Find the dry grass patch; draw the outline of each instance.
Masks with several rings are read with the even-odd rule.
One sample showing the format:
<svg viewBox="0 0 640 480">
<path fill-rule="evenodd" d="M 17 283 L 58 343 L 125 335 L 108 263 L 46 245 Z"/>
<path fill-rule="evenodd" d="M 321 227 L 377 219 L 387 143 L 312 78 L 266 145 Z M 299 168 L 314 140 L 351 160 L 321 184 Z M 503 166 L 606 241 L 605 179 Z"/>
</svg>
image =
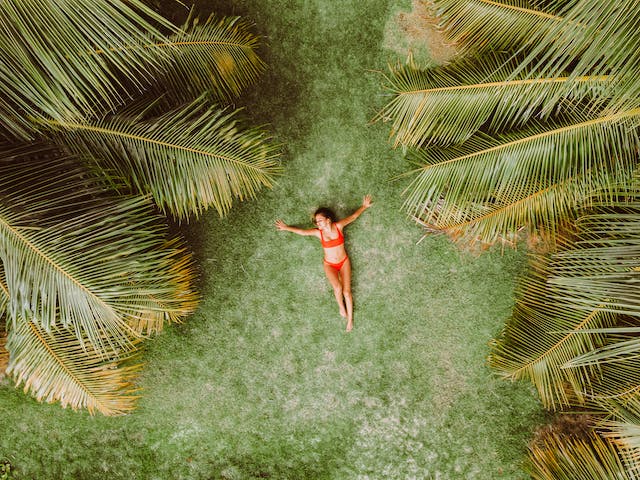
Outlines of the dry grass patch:
<svg viewBox="0 0 640 480">
<path fill-rule="evenodd" d="M 423 0 L 413 0 L 411 12 L 401 11 L 392 17 L 385 30 L 385 36 L 384 47 L 403 57 L 411 58 L 419 64 L 433 63 L 442 64 L 451 60 L 457 53 L 456 46 L 447 39 L 439 26 L 439 20 L 436 15 L 434 6 L 432 2 Z"/>
</svg>

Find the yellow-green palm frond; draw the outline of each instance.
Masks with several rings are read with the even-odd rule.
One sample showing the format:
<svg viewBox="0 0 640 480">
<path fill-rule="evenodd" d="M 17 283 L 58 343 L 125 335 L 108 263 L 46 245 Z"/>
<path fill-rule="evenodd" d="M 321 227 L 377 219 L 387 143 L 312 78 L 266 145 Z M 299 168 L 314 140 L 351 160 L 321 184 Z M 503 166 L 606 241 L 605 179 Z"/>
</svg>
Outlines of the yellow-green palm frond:
<svg viewBox="0 0 640 480">
<path fill-rule="evenodd" d="M 604 343 L 604 336 L 598 333 L 584 334 L 580 332 L 612 325 L 615 318 L 611 313 L 597 309 L 589 311 L 577 311 L 567 308 L 553 300 L 553 293 L 546 281 L 549 273 L 549 266 L 543 258 L 532 256 L 532 267 L 518 287 L 516 305 L 499 338 L 493 341 L 489 358 L 489 364 L 503 376 L 512 380 L 527 379 L 534 384 L 545 407 L 554 410 L 573 405 L 585 403 L 585 392 L 591 392 L 592 379 L 598 375 L 601 369 L 597 364 L 567 369 L 565 364 L 581 353 L 591 351 Z"/>
<path fill-rule="evenodd" d="M 608 205 L 599 205 L 590 213 L 577 220 L 578 239 L 572 247 L 553 255 L 554 269 L 548 283 L 553 287 L 557 301 L 561 301 L 569 308 L 579 311 L 588 311 L 596 306 L 615 313 L 625 320 L 625 324 L 601 331 L 613 338 L 607 345 L 579 356 L 571 361 L 569 365 L 616 364 L 620 369 L 628 368 L 627 362 L 636 362 L 640 354 L 640 339 L 636 336 L 640 330 L 638 319 L 640 315 L 640 299 L 636 286 L 640 278 L 640 227 L 640 198 L 636 181 L 627 188 L 613 190 L 618 197 L 618 201 Z M 621 389 L 611 387 L 604 391 L 616 392 Z M 624 379 L 635 378 L 626 371 Z"/>
<path fill-rule="evenodd" d="M 640 81 L 637 74 L 640 63 L 640 33 L 638 26 L 640 15 L 637 2 L 633 0 L 606 0 L 600 1 L 574 0 L 567 3 L 562 12 L 564 21 L 546 33 L 544 37 L 539 39 L 526 64 L 534 65 L 539 74 L 554 76 L 569 69 L 574 77 L 589 75 L 608 74 L 616 78 L 616 96 L 612 102 L 620 108 L 631 108 L 637 105 L 637 99 L 640 94 Z M 578 59 L 574 52 L 580 52 Z"/>
<path fill-rule="evenodd" d="M 248 86 L 254 83 L 258 77 L 265 69 L 265 65 L 258 55 L 259 38 L 250 31 L 249 25 L 238 17 L 227 17 L 220 19 L 213 16 L 200 25 L 197 21 L 187 22 L 182 31 L 171 36 L 168 43 L 149 45 L 148 49 L 162 51 L 163 67 L 156 76 L 151 91 L 171 98 L 174 104 L 179 105 L 193 101 L 205 92 L 210 92 L 217 101 L 227 101 L 237 96 Z"/>
<path fill-rule="evenodd" d="M 571 80 L 572 88 L 567 96 L 559 96 L 565 93 L 568 77 L 533 79 L 522 78 L 506 80 L 519 63 L 514 58 L 487 53 L 480 61 L 464 57 L 446 66 L 428 70 L 419 70 L 410 65 L 392 68 L 387 80 L 387 89 L 393 94 L 393 98 L 375 118 L 392 122 L 391 135 L 394 139 L 394 147 L 401 146 L 420 147 L 433 143 L 444 145 L 463 142 L 481 128 L 486 132 L 498 132 L 509 129 L 520 128 L 531 118 L 547 118 L 561 103 L 568 100 L 577 103 L 610 83 L 608 76 L 584 77 Z"/>
<path fill-rule="evenodd" d="M 182 242 L 175 238 L 168 241 L 162 248 L 168 265 L 163 263 L 158 270 L 157 274 L 172 283 L 169 288 L 164 291 L 146 292 L 146 299 L 152 307 L 136 316 L 128 318 L 129 325 L 138 333 L 147 335 L 161 332 L 167 323 L 178 323 L 195 311 L 200 298 L 194 287 L 196 280 L 194 264 L 192 257 L 186 250 Z"/>
<path fill-rule="evenodd" d="M 147 199 L 131 197 L 112 198 L 73 158 L 61 157 L 56 151 L 32 145 L 19 150 L 5 150 L 0 157 L 0 260 L 3 264 L 9 295 L 7 313 L 13 324 L 20 318 L 29 318 L 48 332 L 58 327 L 73 330 L 79 339 L 87 339 L 97 352 L 108 357 L 133 348 L 131 339 L 140 335 L 130 324 L 154 311 L 169 315 L 183 315 L 192 311 L 195 294 L 192 286 L 185 286 L 191 277 L 188 272 L 183 279 L 173 268 L 174 259 L 186 255 L 179 244 L 166 249 L 167 230 Z"/>
<path fill-rule="evenodd" d="M 0 381 L 5 376 L 5 372 L 8 365 L 9 358 L 9 354 L 6 348 L 7 335 L 8 331 L 7 329 L 5 311 L 9 298 L 8 289 L 5 282 L 3 269 L 0 263 Z"/>
<path fill-rule="evenodd" d="M 199 99 L 192 104 L 149 121 L 139 122 L 126 118 L 114 118 L 94 123 L 76 124 L 50 121 L 51 126 L 57 128 L 66 144 L 77 152 L 95 158 L 101 168 L 112 172 L 124 179 L 134 191 L 151 195 L 159 207 L 180 219 L 186 219 L 191 215 L 196 215 L 213 206 L 221 216 L 227 213 L 235 199 L 254 198 L 260 188 L 271 185 L 280 170 L 278 161 L 279 147 L 270 143 L 266 134 L 260 129 L 241 130 L 233 114 L 206 105 Z"/>
<path fill-rule="evenodd" d="M 140 365 L 121 366 L 127 356 L 116 359 L 103 357 L 92 349 L 87 338 L 78 338 L 75 333 L 67 329 L 56 327 L 46 330 L 36 323 L 20 317 L 13 323 L 6 346 L 10 353 L 10 360 L 7 373 L 14 378 L 17 386 L 24 385 L 24 390 L 34 395 L 37 400 L 50 403 L 60 402 L 63 407 L 69 406 L 74 409 L 85 408 L 91 413 L 99 412 L 105 415 L 115 415 L 129 413 L 134 407 L 136 387 L 132 384 Z"/>
<path fill-rule="evenodd" d="M 613 444 L 602 439 L 595 431 L 584 437 L 569 437 L 554 433 L 549 434 L 538 444 L 531 446 L 529 457 L 530 463 L 527 467 L 528 473 L 536 480 L 631 480 L 635 477 L 629 473 L 619 453 Z"/>
<path fill-rule="evenodd" d="M 117 78 L 125 78 L 138 89 L 148 83 L 146 79 L 152 71 L 149 66 L 158 65 L 158 54 L 140 48 L 152 38 L 158 43 L 165 42 L 165 37 L 149 23 L 148 19 L 163 27 L 175 30 L 169 23 L 139 1 L 97 0 L 59 2 L 50 0 L 7 0 L 0 2 L 0 21 L 3 26 L 0 36 L 2 55 L 0 74 L 0 120 L 11 133 L 29 138 L 37 125 L 31 123 L 31 118 L 53 118 L 59 120 L 77 120 L 87 115 L 95 115 L 106 107 L 113 109 L 131 94 Z"/>
<path fill-rule="evenodd" d="M 615 444 L 625 459 L 630 470 L 636 475 L 640 474 L 640 394 L 637 390 L 635 396 L 623 400 L 617 399 L 611 399 L 601 402 L 601 405 L 609 414 L 608 418 L 601 422 L 600 426 L 606 430 L 602 432 L 603 437 Z"/>
<path fill-rule="evenodd" d="M 549 280 L 556 288 L 558 297 L 575 309 L 590 309 L 596 303 L 617 312 L 635 317 L 640 317 L 640 293 L 637 288 L 640 276 L 640 196 L 636 190 L 618 192 L 622 199 L 612 206 L 599 207 L 596 212 L 583 216 L 577 223 L 580 240 L 573 249 L 558 253 L 554 259 L 555 267 L 553 276 Z"/>
<path fill-rule="evenodd" d="M 469 236 L 481 235 L 480 241 L 492 242 L 501 236 L 508 237 L 514 234 L 514 230 L 524 226 L 533 231 L 540 229 L 555 232 L 556 226 L 567 220 L 567 214 L 573 212 L 597 190 L 605 195 L 609 188 L 631 177 L 640 141 L 629 126 L 640 114 L 640 108 L 630 112 L 591 119 L 579 119 L 561 124 L 550 123 L 509 135 L 490 137 L 479 132 L 463 144 L 446 149 L 432 148 L 417 151 L 417 160 L 423 166 L 412 172 L 415 177 L 405 191 L 405 207 L 408 212 L 428 224 L 441 228 L 469 229 Z"/>
<path fill-rule="evenodd" d="M 9 293 L 4 273 L 4 270 L 0 262 L 0 319 L 4 318 L 6 311 L 6 307 L 9 301 Z"/>
<path fill-rule="evenodd" d="M 428 230 L 445 234 L 460 246 L 472 250 L 479 246 L 485 248 L 498 243 L 507 246 L 514 247 L 525 238 L 538 243 L 540 248 L 555 250 L 558 237 L 569 221 L 574 218 L 579 208 L 591 199 L 590 192 L 601 186 L 615 182 L 618 178 L 602 173 L 597 177 L 591 172 L 589 178 L 578 177 L 559 182 L 553 185 L 519 185 L 511 190 L 484 202 L 468 202 L 463 205 L 448 203 L 444 197 L 434 206 L 435 214 L 428 217 L 429 221 L 419 218 L 415 219 Z"/>
<path fill-rule="evenodd" d="M 593 381 L 593 390 L 589 393 L 590 399 L 590 404 L 595 406 L 596 410 L 608 410 L 602 406 L 606 405 L 609 401 L 622 402 L 630 401 L 636 398 L 640 395 L 640 365 L 636 358 L 625 358 L 620 360 L 611 361 L 611 359 L 599 363 L 601 370 L 601 375 Z M 611 329 L 603 329 L 598 329 L 598 333 L 606 335 L 608 343 L 620 343 L 626 337 L 617 335 L 611 333 Z M 574 359 L 567 364 L 571 369 L 574 363 L 580 363 Z"/>
<path fill-rule="evenodd" d="M 561 17 L 538 9 L 529 2 L 524 0 L 436 0 L 438 12 L 443 19 L 446 29 L 447 36 L 456 42 L 466 46 L 471 49 L 512 50 L 521 46 L 530 44 L 562 21 Z"/>
</svg>

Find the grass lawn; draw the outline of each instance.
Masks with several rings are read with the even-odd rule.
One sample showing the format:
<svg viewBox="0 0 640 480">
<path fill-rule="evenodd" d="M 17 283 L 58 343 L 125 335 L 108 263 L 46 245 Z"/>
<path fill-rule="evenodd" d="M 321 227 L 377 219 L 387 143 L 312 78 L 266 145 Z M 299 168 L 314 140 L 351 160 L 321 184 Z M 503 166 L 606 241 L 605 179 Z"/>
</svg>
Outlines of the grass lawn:
<svg viewBox="0 0 640 480">
<path fill-rule="evenodd" d="M 412 10 L 410 1 L 354 0 L 274 0 L 223 2 L 202 0 L 199 8 L 245 15 L 267 39 L 264 55 L 270 67 L 255 91 L 245 98 L 247 115 L 268 124 L 283 147 L 285 172 L 273 190 L 264 192 L 258 200 L 238 205 L 225 220 L 212 212 L 186 227 L 200 264 L 203 300 L 197 313 L 185 324 L 174 326 L 146 344 L 139 408 L 131 415 L 115 418 L 93 417 L 51 405 L 40 405 L 5 382 L 0 388 L 0 459 L 12 462 L 14 479 L 409 479 L 525 479 L 520 470 L 529 436 L 544 416 L 531 388 L 498 380 L 486 366 L 487 342 L 498 333 L 512 306 L 514 281 L 524 262 L 522 252 L 488 252 L 477 258 L 457 251 L 444 237 L 426 237 L 401 211 L 403 181 L 389 180 L 408 168 L 400 153 L 389 150 L 387 126 L 368 123 L 385 100 L 379 72 L 399 55 L 389 48 L 389 35 L 399 35 L 394 23 L 401 12 Z M 320 203 L 334 207 L 341 217 L 358 207 L 364 194 L 372 193 L 375 205 L 345 231 L 354 269 L 355 329 L 347 335 L 322 267 L 319 241 L 275 230 L 276 219 L 311 228 L 310 215 Z"/>
</svg>

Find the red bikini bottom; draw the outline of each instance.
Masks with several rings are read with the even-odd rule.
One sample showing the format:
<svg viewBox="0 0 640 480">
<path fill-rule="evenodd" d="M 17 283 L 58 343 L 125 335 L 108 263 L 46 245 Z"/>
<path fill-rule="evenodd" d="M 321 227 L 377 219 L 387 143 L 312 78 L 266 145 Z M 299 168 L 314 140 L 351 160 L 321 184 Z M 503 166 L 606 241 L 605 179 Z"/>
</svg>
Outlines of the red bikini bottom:
<svg viewBox="0 0 640 480">
<path fill-rule="evenodd" d="M 340 262 L 336 263 L 332 263 L 327 261 L 328 260 L 323 259 L 323 262 L 327 265 L 333 268 L 337 271 L 339 272 L 344 264 L 348 258 L 348 256 L 345 256 Z"/>
</svg>

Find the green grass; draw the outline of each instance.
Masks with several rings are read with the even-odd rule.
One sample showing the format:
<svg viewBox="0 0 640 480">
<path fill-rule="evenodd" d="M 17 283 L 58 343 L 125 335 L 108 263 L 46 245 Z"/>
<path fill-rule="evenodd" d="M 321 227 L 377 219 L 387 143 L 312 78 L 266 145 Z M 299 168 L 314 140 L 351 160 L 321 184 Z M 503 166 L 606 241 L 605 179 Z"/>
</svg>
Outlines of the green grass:
<svg viewBox="0 0 640 480">
<path fill-rule="evenodd" d="M 459 252 L 443 237 L 422 238 L 422 231 L 401 212 L 403 182 L 389 180 L 408 168 L 400 153 L 389 150 L 387 126 L 367 124 L 384 101 L 379 73 L 398 55 L 382 48 L 385 28 L 399 8 L 410 9 L 410 2 L 386 1 L 271 0 L 226 2 L 202 1 L 200 6 L 253 19 L 268 42 L 264 54 L 271 68 L 246 100 L 246 115 L 268 124 L 284 148 L 285 175 L 257 200 L 238 205 L 226 220 L 209 213 L 186 229 L 201 266 L 202 305 L 187 323 L 172 327 L 148 343 L 143 358 L 147 365 L 140 380 L 143 396 L 135 413 L 119 418 L 96 417 L 39 404 L 5 383 L 0 389 L 0 460 L 10 460 L 15 479 L 240 479 L 263 478 L 292 479 L 526 479 L 520 468 L 531 432 L 544 417 L 530 387 L 498 380 L 486 367 L 487 342 L 496 335 L 512 307 L 514 281 L 524 262 L 520 252 L 488 252 L 477 258 Z M 347 230 L 347 245 L 354 266 L 355 330 L 347 335 L 322 269 L 320 246 L 316 240 L 276 231 L 272 223 L 278 218 L 305 227 L 318 204 L 333 205 L 341 216 L 353 211 L 366 193 L 372 193 L 375 205 Z"/>
</svg>

